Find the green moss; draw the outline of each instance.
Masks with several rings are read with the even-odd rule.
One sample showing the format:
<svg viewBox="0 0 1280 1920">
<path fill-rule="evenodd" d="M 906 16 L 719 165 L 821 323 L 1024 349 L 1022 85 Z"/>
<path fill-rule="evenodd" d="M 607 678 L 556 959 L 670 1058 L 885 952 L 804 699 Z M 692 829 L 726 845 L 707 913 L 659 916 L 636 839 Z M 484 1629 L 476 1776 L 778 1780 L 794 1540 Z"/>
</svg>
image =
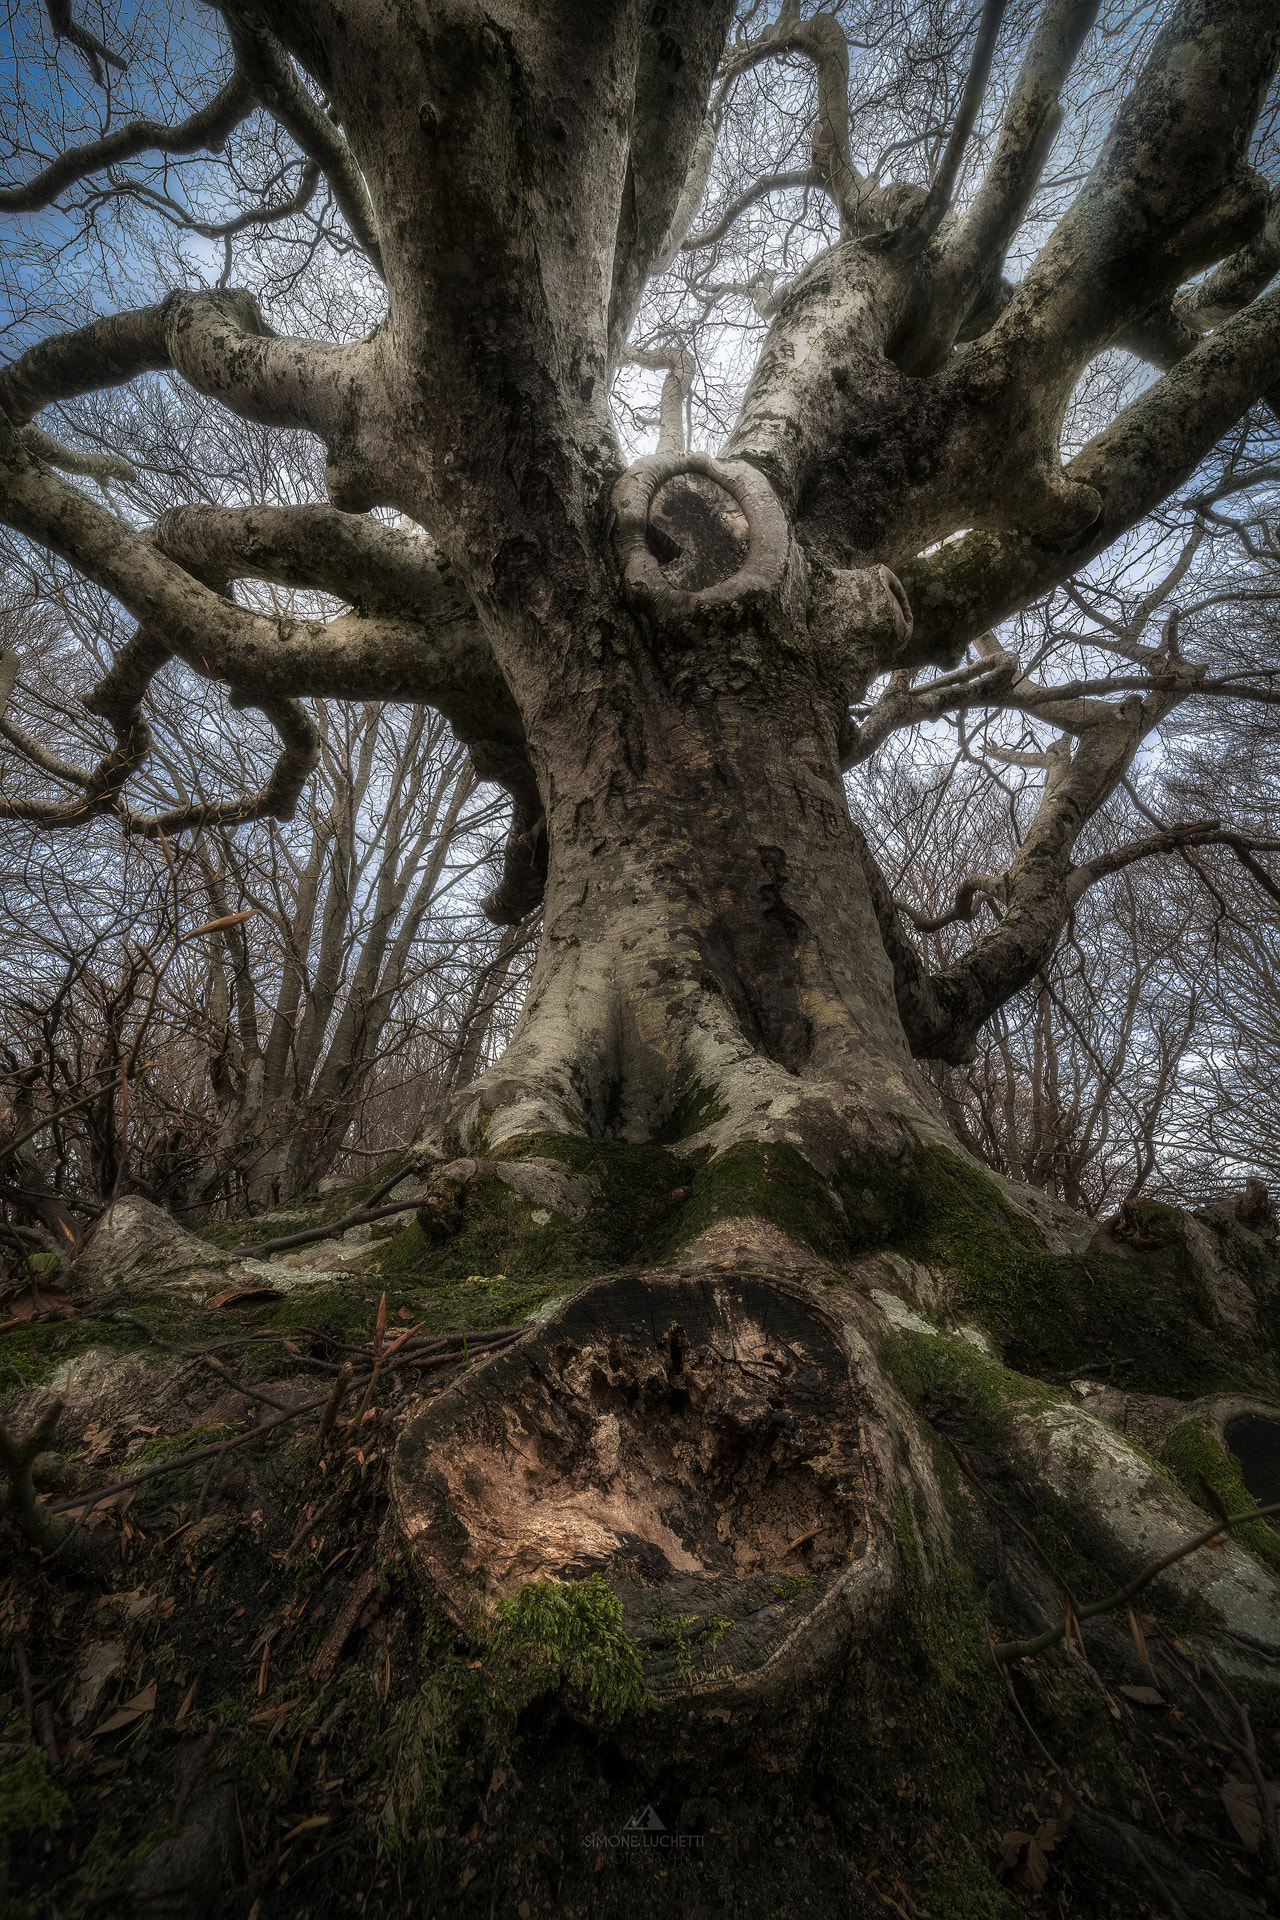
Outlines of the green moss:
<svg viewBox="0 0 1280 1920">
<path fill-rule="evenodd" d="M 725 1219 L 752 1217 L 766 1220 L 825 1259 L 842 1260 L 849 1251 L 848 1226 L 838 1201 L 827 1184 L 797 1149 L 784 1142 L 759 1143 L 740 1142 L 714 1158 L 704 1153 L 691 1165 L 687 1194 L 679 1208 L 646 1249 L 659 1258 L 668 1257 Z"/>
<path fill-rule="evenodd" d="M 17 1758 L 0 1767 L 0 1891 L 5 1912 L 9 1909 L 11 1844 L 43 1831 L 54 1832 L 70 1810 L 71 1802 L 49 1779 L 46 1755 L 42 1748 L 31 1746 Z"/>
<path fill-rule="evenodd" d="M 653 1703 L 644 1679 L 642 1649 L 624 1629 L 622 1603 L 598 1573 L 581 1582 L 535 1582 L 524 1585 L 514 1599 L 498 1601 L 499 1623 L 490 1640 L 493 1654 L 514 1656 L 550 1670 L 560 1682 L 588 1695 L 594 1709 L 612 1722 Z"/>
<path fill-rule="evenodd" d="M 654 1622 L 655 1629 L 665 1641 L 672 1656 L 676 1683 L 681 1686 L 688 1686 L 692 1680 L 692 1645 L 690 1630 L 698 1627 L 698 1615 L 675 1614 L 656 1618 Z"/>
<path fill-rule="evenodd" d="M 465 1692 L 465 1670 L 452 1655 L 444 1655 L 429 1672 L 411 1700 L 402 1707 L 388 1737 L 388 1796 L 380 1818 L 384 1837 L 392 1850 L 412 1843 L 434 1867 L 439 1858 L 442 1829 L 437 1828 L 456 1762 L 459 1733 L 459 1704 Z"/>
<path fill-rule="evenodd" d="M 896 1328 L 884 1341 L 880 1354 L 881 1364 L 907 1400 L 927 1419 L 958 1405 L 964 1408 L 967 1435 L 976 1443 L 998 1448 L 1008 1443 L 1012 1420 L 1020 1408 L 1043 1411 L 1062 1405 L 1063 1393 L 1015 1372 L 984 1355 L 958 1337 L 942 1337 Z"/>
<path fill-rule="evenodd" d="M 1259 1504 L 1246 1488 L 1236 1456 L 1223 1448 L 1213 1433 L 1198 1419 L 1194 1417 L 1182 1420 L 1171 1432 L 1161 1451 L 1162 1461 L 1174 1475 L 1190 1499 L 1210 1515 L 1217 1518 L 1212 1502 L 1201 1483 L 1201 1474 L 1216 1489 L 1230 1515 L 1248 1512 Z M 1231 1537 L 1249 1551 L 1273 1573 L 1280 1576 L 1280 1535 L 1264 1521 L 1259 1520 L 1231 1529 Z"/>
<path fill-rule="evenodd" d="M 250 1246 L 294 1232 L 323 1225 L 340 1218 L 366 1202 L 397 1168 L 396 1160 L 389 1160 L 374 1171 L 335 1192 L 321 1196 L 307 1196 L 273 1209 L 266 1216 L 246 1216 L 212 1225 L 202 1230 L 200 1237 L 223 1252 L 240 1245 Z M 408 1155 L 399 1163 L 408 1169 Z"/>
<path fill-rule="evenodd" d="M 145 1466 L 230 1437 L 235 1431 L 234 1427 L 225 1425 L 194 1427 L 174 1435 L 162 1436 L 144 1442 L 131 1450 L 126 1457 L 130 1473 Z"/>
<path fill-rule="evenodd" d="M 148 1346 L 147 1336 L 135 1327 L 97 1317 L 76 1322 L 48 1322 L 18 1327 L 0 1339 L 0 1399 L 46 1383 L 57 1368 L 68 1361 L 75 1361 L 92 1348 L 106 1348 L 119 1354 Z"/>
<path fill-rule="evenodd" d="M 1085 1777 L 1100 1799 L 1124 1812 L 1140 1787 L 1126 1750 L 1117 1737 L 1119 1725 L 1102 1690 L 1078 1671 L 1026 1663 L 1020 1669 L 1024 1684 L 1030 1688 L 1034 1702 L 1036 1723 L 1051 1752 L 1081 1757 Z"/>
<path fill-rule="evenodd" d="M 136 1871 L 150 1854 L 169 1838 L 171 1830 L 169 1820 L 165 1819 L 155 1826 L 134 1845 L 125 1856 L 123 1864 L 127 1874 Z"/>
<path fill-rule="evenodd" d="M 359 1345 L 372 1339 L 379 1298 L 383 1290 L 382 1280 L 362 1283 L 358 1275 L 333 1285 L 297 1288 L 278 1301 L 248 1302 L 238 1309 L 229 1331 L 238 1334 L 267 1330 L 290 1337 L 300 1335 L 305 1328 L 317 1329 Z M 235 1354 L 235 1370 L 250 1378 L 279 1366 L 279 1350 L 264 1341 L 261 1351 L 248 1344 Z M 413 1305 L 413 1296 L 387 1288 L 388 1310 L 393 1319 L 402 1303 Z"/>
<path fill-rule="evenodd" d="M 20 1756 L 0 1766 L 0 1835 L 24 1837 L 43 1830 L 55 1831 L 71 1807 L 68 1797 L 49 1780 L 46 1754 L 42 1748 L 32 1745 Z"/>
<path fill-rule="evenodd" d="M 775 1585 L 773 1590 L 775 1601 L 785 1602 L 799 1593 L 810 1589 L 813 1585 L 812 1575 L 796 1574 L 787 1577 Z"/>
<path fill-rule="evenodd" d="M 704 1636 L 709 1653 L 714 1654 L 725 1634 L 732 1629 L 734 1622 L 726 1616 L 713 1612 L 708 1615 L 704 1628 Z"/>
<path fill-rule="evenodd" d="M 539 1224 L 528 1202 L 496 1178 L 480 1178 L 467 1185 L 461 1229 L 444 1244 L 430 1242 L 414 1222 L 383 1245 L 376 1260 L 379 1277 L 416 1287 L 435 1308 L 466 1304 L 472 1326 L 522 1317 L 550 1296 L 569 1291 L 601 1272 L 623 1265 L 648 1246 L 679 1203 L 675 1197 L 689 1177 L 679 1161 L 662 1146 L 589 1140 L 566 1134 L 537 1134 L 507 1144 L 495 1157 L 502 1160 L 553 1159 L 574 1175 L 590 1176 L 597 1191 L 583 1221 L 571 1221 L 558 1214 Z M 467 1300 L 457 1290 L 479 1276 L 492 1291 L 477 1290 Z M 473 1309 L 489 1314 L 477 1319 Z"/>
<path fill-rule="evenodd" d="M 428 1616 L 423 1631 L 424 1672 L 414 1694 L 381 1740 L 370 1742 L 376 1765 L 386 1771 L 390 1790 L 381 1818 L 385 1841 L 395 1847 L 411 1843 L 433 1861 L 438 1858 L 445 1804 L 453 1791 L 467 1791 L 477 1766 L 476 1749 L 492 1760 L 510 1754 L 519 1715 L 540 1697 L 564 1689 L 590 1702 L 594 1711 L 612 1724 L 653 1704 L 644 1680 L 641 1648 L 623 1629 L 621 1604 L 600 1575 L 579 1582 L 526 1584 L 513 1599 L 498 1602 L 498 1621 L 483 1635 L 479 1662 L 463 1663 L 453 1650 L 453 1630 L 442 1617 Z"/>
<path fill-rule="evenodd" d="M 1016 1371 L 1061 1383 L 1084 1373 L 1139 1391 L 1191 1396 L 1217 1390 L 1264 1390 L 1269 1383 L 1259 1358 L 1223 1326 L 1188 1254 L 1181 1214 L 1154 1203 L 1137 1208 L 1144 1245 L 1131 1255 L 1101 1249 L 1063 1258 L 1050 1254 L 1036 1225 L 1014 1207 L 992 1180 L 941 1145 L 917 1145 L 897 1158 L 873 1154 L 847 1162 L 828 1184 L 797 1149 L 784 1142 L 738 1144 L 715 1158 L 706 1149 L 681 1160 L 662 1147 L 543 1133 L 507 1144 L 498 1158 L 549 1158 L 598 1182 L 598 1194 L 584 1221 L 533 1225 L 527 1205 L 497 1181 L 480 1181 L 469 1192 L 464 1230 L 442 1249 L 432 1249 L 413 1225 L 388 1244 L 381 1271 L 407 1279 L 418 1265 L 435 1289 L 480 1273 L 556 1293 L 629 1260 L 666 1261 L 719 1222 L 752 1216 L 769 1222 L 825 1260 L 840 1263 L 888 1248 L 952 1277 L 956 1308 L 986 1328 Z M 494 1305 L 514 1318 L 520 1302 L 503 1300 Z"/>
<path fill-rule="evenodd" d="M 1137 1207 L 1145 1245 L 1133 1255 L 1093 1249 L 1069 1257 L 1050 1254 L 1034 1224 L 1016 1212 L 993 1182 L 941 1146 L 918 1146 L 895 1162 L 880 1157 L 846 1165 L 836 1182 L 849 1219 L 851 1250 L 865 1253 L 880 1245 L 955 1276 L 957 1311 L 976 1319 L 1001 1345 L 1006 1362 L 1021 1373 L 1062 1383 L 1081 1375 L 1113 1382 L 1131 1391 L 1191 1397 L 1212 1391 L 1258 1391 L 1268 1384 L 1258 1356 L 1219 1321 L 1211 1295 L 1192 1265 L 1178 1211 L 1151 1203 Z"/>
<path fill-rule="evenodd" d="M 682 1092 L 668 1121 L 654 1136 L 659 1144 L 668 1144 L 687 1139 L 713 1125 L 726 1116 L 729 1109 L 715 1090 L 694 1081 Z"/>
<path fill-rule="evenodd" d="M 921 1897 L 933 1920 L 1015 1920 L 1023 1911 L 1001 1886 L 984 1862 L 966 1858 L 944 1872 L 930 1871 L 921 1890 Z"/>
</svg>

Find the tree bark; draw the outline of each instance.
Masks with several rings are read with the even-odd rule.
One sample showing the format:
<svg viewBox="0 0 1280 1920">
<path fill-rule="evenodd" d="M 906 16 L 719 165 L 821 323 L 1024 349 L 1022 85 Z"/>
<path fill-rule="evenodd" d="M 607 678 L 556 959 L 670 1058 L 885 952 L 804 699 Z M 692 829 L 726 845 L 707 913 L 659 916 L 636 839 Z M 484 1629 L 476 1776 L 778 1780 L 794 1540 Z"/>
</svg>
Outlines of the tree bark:
<svg viewBox="0 0 1280 1920">
<path fill-rule="evenodd" d="M 926 1124 L 926 1097 L 910 1060 L 840 778 L 835 704 L 809 670 L 757 674 L 749 663 L 757 636 L 743 620 L 723 634 L 716 665 L 686 657 L 677 641 L 600 672 L 592 701 L 563 700 L 557 724 L 542 723 L 530 736 L 545 771 L 549 865 L 542 945 L 520 1023 L 502 1060 L 456 1101 L 448 1121 L 450 1144 L 468 1152 L 538 1126 L 634 1140 L 701 1130 L 680 1117 L 695 1112 L 713 1123 L 716 1144 L 821 1122 L 895 1141 L 904 1123 Z"/>
</svg>

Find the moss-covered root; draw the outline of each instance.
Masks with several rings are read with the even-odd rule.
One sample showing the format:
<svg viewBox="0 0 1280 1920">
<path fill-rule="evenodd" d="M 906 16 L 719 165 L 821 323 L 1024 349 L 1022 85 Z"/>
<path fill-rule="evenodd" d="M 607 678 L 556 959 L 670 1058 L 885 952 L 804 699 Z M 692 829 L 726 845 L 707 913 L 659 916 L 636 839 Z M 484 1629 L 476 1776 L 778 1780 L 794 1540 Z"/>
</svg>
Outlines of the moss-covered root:
<svg viewBox="0 0 1280 1920">
<path fill-rule="evenodd" d="M 1244 1484 L 1239 1462 L 1221 1443 L 1204 1419 L 1195 1413 L 1177 1423 L 1161 1448 L 1161 1458 L 1189 1498 L 1207 1513 L 1216 1514 L 1209 1487 L 1218 1495 L 1228 1514 L 1234 1516 L 1254 1510 L 1259 1503 Z M 1235 1528 L 1232 1536 L 1275 1575 L 1280 1577 L 1280 1535 L 1264 1521 L 1256 1520 Z"/>
<path fill-rule="evenodd" d="M 1104 1568 L 1118 1585 L 1205 1530 L 1202 1513 L 1158 1462 L 1056 1390 L 1033 1383 L 980 1353 L 960 1336 L 897 1330 L 884 1343 L 881 1359 L 916 1408 L 935 1416 L 949 1408 L 976 1444 L 1004 1455 L 1022 1481 L 1039 1486 L 1057 1507 L 1078 1551 Z M 1225 1631 L 1229 1664 L 1238 1665 L 1242 1646 L 1273 1663 L 1280 1658 L 1280 1582 L 1234 1539 L 1178 1562 L 1152 1583 L 1153 1598 L 1211 1638 Z"/>
</svg>

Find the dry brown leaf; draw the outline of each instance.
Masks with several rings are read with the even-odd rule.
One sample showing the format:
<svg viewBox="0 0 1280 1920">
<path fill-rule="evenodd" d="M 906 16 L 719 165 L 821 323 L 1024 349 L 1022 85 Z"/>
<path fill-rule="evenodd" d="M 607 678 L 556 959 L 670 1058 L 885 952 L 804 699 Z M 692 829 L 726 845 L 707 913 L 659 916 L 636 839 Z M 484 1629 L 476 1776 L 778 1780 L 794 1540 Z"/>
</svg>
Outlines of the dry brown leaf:
<svg viewBox="0 0 1280 1920">
<path fill-rule="evenodd" d="M 90 1530 L 103 1519 L 110 1510 L 114 1509 L 123 1514 L 136 1496 L 136 1487 L 121 1489 L 93 1503 L 92 1509 L 85 1522 L 86 1528 Z M 65 1516 L 74 1521 L 87 1511 L 89 1503 L 82 1506 L 64 1509 Z M 110 1595 L 105 1598 L 108 1605 L 115 1604 L 119 1596 Z"/>
<path fill-rule="evenodd" d="M 229 1305 L 261 1300 L 283 1299 L 284 1295 L 282 1291 L 273 1287 L 264 1286 L 246 1286 L 224 1290 L 210 1298 L 206 1303 L 206 1310 L 210 1311 Z"/>
<path fill-rule="evenodd" d="M 1129 1700 L 1148 1706 L 1161 1706 L 1165 1704 L 1164 1696 L 1152 1687 L 1127 1685 L 1121 1685 L 1117 1690 Z"/>
<path fill-rule="evenodd" d="M 1001 1852 L 1003 1868 L 1012 1871 L 1019 1883 L 1033 1893 L 1041 1892 L 1047 1880 L 1049 1871 L 1048 1854 L 1056 1845 L 1069 1814 L 1065 1818 L 1042 1821 L 1034 1835 L 1012 1830 L 1001 1837 Z"/>
<path fill-rule="evenodd" d="M 93 1730 L 93 1738 L 124 1728 L 155 1708 L 157 1686 L 154 1680 L 131 1700 L 119 1708 L 105 1721 Z"/>
<path fill-rule="evenodd" d="M 1260 1842 L 1262 1827 L 1261 1811 L 1258 1792 L 1253 1782 L 1232 1777 L 1225 1782 L 1221 1790 L 1221 1799 L 1230 1820 L 1241 1841 L 1252 1850 L 1257 1850 Z M 1280 1786 L 1269 1780 L 1266 1785 L 1273 1807 L 1280 1806 Z"/>
<path fill-rule="evenodd" d="M 104 1426 L 96 1422 L 86 1430 L 82 1440 L 88 1451 L 78 1456 L 85 1465 L 112 1449 L 116 1422 L 111 1422 Z"/>
<path fill-rule="evenodd" d="M 74 1309 L 67 1291 L 53 1281 L 27 1280 L 0 1290 L 0 1317 L 0 1331 L 31 1321 L 74 1317 Z"/>
</svg>

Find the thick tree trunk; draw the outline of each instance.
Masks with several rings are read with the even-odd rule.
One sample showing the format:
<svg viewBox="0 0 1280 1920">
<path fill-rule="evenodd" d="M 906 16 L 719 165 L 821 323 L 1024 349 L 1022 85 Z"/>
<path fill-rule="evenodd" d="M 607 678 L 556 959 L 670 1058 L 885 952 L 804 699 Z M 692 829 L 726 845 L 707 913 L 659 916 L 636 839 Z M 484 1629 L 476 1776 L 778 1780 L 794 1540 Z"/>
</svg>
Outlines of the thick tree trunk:
<svg viewBox="0 0 1280 1920">
<path fill-rule="evenodd" d="M 936 1137 L 941 1129 L 913 1065 L 894 1001 L 892 974 L 873 912 L 841 779 L 834 716 L 821 688 L 802 669 L 758 679 L 750 658 L 754 637 L 746 622 L 722 647 L 728 671 L 709 672 L 704 658 L 639 658 L 605 677 L 590 708 L 566 700 L 558 723 L 533 734 L 543 764 L 549 863 L 542 945 L 521 1020 L 503 1058 L 453 1103 L 447 1124 L 453 1146 L 471 1152 L 541 1128 L 636 1141 L 698 1134 L 720 1148 L 739 1138 L 799 1137 L 825 1163 L 869 1138 L 896 1152 L 910 1128 Z"/>
<path fill-rule="evenodd" d="M 1049 1200 L 981 1173 L 948 1130 L 912 1058 L 839 769 L 838 707 L 815 658 L 733 614 L 696 650 L 681 632 L 643 630 L 613 606 L 589 676 L 559 688 L 547 670 L 525 712 L 545 810 L 548 869 L 544 937 L 521 1021 L 503 1058 L 449 1107 L 437 1144 L 472 1156 L 444 1170 L 449 1203 L 422 1213 L 429 1232 L 466 1232 L 467 1192 L 491 1170 L 572 1230 L 555 1158 L 667 1146 L 674 1209 L 661 1258 L 581 1290 L 524 1342 L 427 1404 L 400 1440 L 393 1484 L 399 1535 L 421 1579 L 455 1625 L 482 1644 L 528 1583 L 605 1578 L 657 1705 L 618 1734 L 638 1754 L 768 1739 L 774 1752 L 804 1744 L 851 1671 L 877 1659 L 877 1639 L 922 1567 L 939 1576 L 974 1517 L 931 1421 L 1052 1491 L 1071 1534 L 1118 1585 L 1147 1560 L 1193 1537 L 1202 1519 L 1176 1481 L 1065 1390 L 1018 1373 L 1047 1306 L 1079 1279 L 1069 1257 L 1093 1231 Z M 1180 1563 L 1155 1593 L 1268 1660 L 1280 1653 L 1280 1583 L 1235 1546 L 1231 1561 Z M 1062 1308 L 1072 1329 L 1100 1309 L 1093 1279 L 1126 1299 L 1125 1256 L 1090 1246 L 1087 1303 Z M 1241 1321 L 1193 1391 L 1211 1392 L 1213 1367 L 1254 1365 Z M 1039 1626 L 1053 1600 L 1020 1571 L 1010 1605 Z M 1171 1319 L 1185 1272 L 1173 1253 L 1151 1286 Z M 750 1162 L 759 1184 L 716 1203 L 717 1180 Z M 789 1216 L 766 1200 L 771 1182 L 810 1190 Z M 1225 1288 L 1205 1322 L 1224 1330 L 1238 1311 Z M 1178 1418 L 1178 1402 L 1153 1390 L 1151 1417 Z M 1269 1353 L 1253 1376 L 1264 1393 L 1279 1375 Z M 1212 1256 L 1192 1251 L 1212 1293 Z"/>
</svg>

